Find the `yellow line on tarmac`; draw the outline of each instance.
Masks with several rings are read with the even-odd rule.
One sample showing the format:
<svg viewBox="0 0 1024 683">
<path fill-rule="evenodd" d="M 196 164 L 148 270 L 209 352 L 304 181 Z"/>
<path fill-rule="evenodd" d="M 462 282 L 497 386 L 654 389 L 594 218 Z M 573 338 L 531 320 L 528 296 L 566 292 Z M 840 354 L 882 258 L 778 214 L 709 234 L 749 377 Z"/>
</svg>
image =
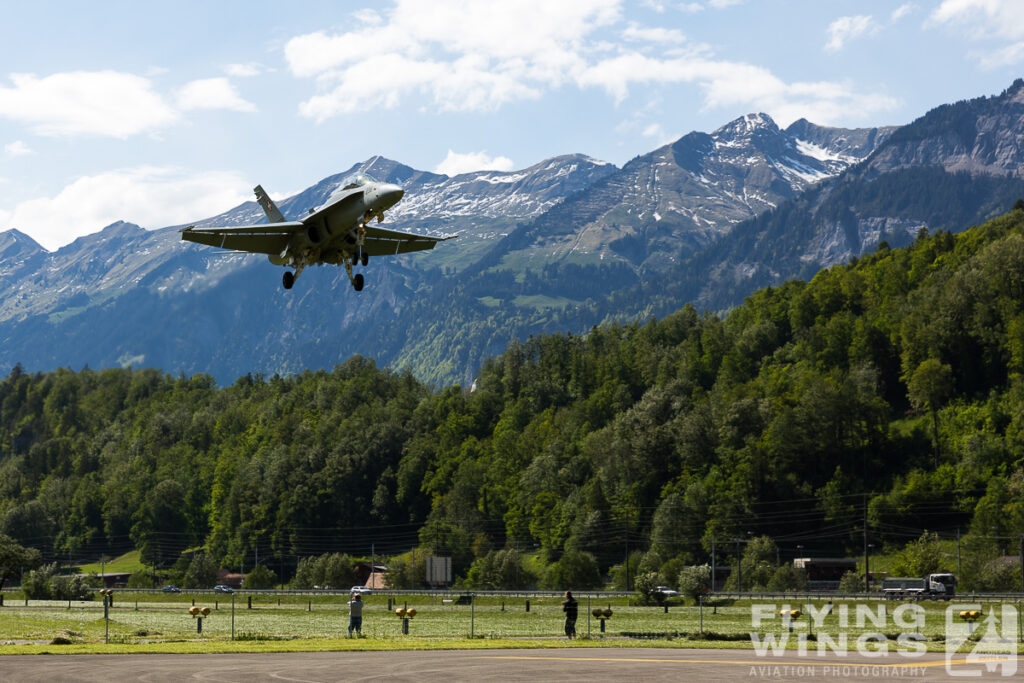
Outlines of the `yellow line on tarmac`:
<svg viewBox="0 0 1024 683">
<path fill-rule="evenodd" d="M 576 661 L 674 663 L 751 665 L 802 666 L 842 666 L 872 668 L 870 667 L 903 668 L 930 667 L 967 664 L 979 664 L 989 662 L 1005 662 L 1010 660 L 1003 658 L 996 658 L 947 660 L 943 659 L 937 660 L 896 663 L 880 663 L 846 662 L 841 659 L 835 660 L 806 659 L 795 661 L 788 661 L 767 657 L 756 660 L 723 660 L 631 658 L 599 657 L 484 655 L 478 655 L 474 658 L 517 660 Z"/>
</svg>

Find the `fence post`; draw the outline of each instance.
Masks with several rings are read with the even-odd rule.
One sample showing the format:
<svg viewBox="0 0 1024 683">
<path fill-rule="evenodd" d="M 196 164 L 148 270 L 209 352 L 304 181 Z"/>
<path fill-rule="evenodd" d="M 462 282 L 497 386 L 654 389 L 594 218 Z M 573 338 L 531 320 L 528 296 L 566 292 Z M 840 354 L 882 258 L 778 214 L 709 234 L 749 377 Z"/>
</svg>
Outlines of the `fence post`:
<svg viewBox="0 0 1024 683">
<path fill-rule="evenodd" d="M 588 620 L 587 629 L 587 634 L 588 640 L 591 636 L 591 597 L 588 593 L 587 600 L 587 622 Z"/>
<path fill-rule="evenodd" d="M 471 630 L 470 635 L 471 639 L 474 638 L 475 630 L 475 595 L 471 593 L 470 595 L 471 607 Z"/>
<path fill-rule="evenodd" d="M 703 595 L 698 593 L 699 613 L 699 632 L 703 635 Z"/>
<path fill-rule="evenodd" d="M 231 611 L 231 640 L 234 641 L 235 629 L 235 596 L 236 595 L 232 594 Z M 249 605 L 250 610 L 251 608 L 251 596 L 248 597 Z"/>
</svg>

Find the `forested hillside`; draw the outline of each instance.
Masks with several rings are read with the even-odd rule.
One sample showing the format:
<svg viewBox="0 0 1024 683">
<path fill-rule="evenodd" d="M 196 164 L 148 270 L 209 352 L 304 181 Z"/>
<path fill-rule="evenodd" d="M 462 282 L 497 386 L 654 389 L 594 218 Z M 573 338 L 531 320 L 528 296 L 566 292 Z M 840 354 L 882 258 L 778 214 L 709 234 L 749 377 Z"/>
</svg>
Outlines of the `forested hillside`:
<svg viewBox="0 0 1024 683">
<path fill-rule="evenodd" d="M 393 554 L 413 548 L 453 555 L 458 573 L 495 549 L 535 550 L 549 563 L 571 550 L 592 553 L 603 571 L 638 549 L 645 568 L 705 561 L 715 541 L 720 562 L 751 536 L 771 536 L 784 557 L 859 552 L 865 529 L 873 546 L 901 546 L 926 530 L 949 534 L 962 530 L 978 562 L 1016 549 L 1024 517 L 1024 207 L 959 235 L 923 233 L 906 249 L 880 248 L 857 261 L 823 271 L 812 280 L 758 291 L 724 318 L 686 308 L 661 320 L 595 328 L 588 334 L 535 336 L 486 363 L 473 387 L 427 388 L 408 374 L 385 372 L 359 356 L 328 372 L 273 378 L 247 376 L 219 390 L 208 376 L 174 377 L 149 370 L 61 371 L 39 375 L 17 366 L 0 384 L 0 531 L 51 556 L 75 558 L 139 546 L 147 563 L 169 565 L 184 549 L 203 545 L 230 567 L 272 557 L 287 574 L 300 556 L 329 552 Z"/>
</svg>

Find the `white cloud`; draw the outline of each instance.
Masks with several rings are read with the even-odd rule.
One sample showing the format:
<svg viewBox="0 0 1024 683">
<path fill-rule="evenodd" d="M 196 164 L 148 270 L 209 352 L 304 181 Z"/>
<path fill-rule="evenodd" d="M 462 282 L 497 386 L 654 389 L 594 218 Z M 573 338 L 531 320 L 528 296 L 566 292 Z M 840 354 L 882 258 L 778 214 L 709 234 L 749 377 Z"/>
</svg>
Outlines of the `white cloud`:
<svg viewBox="0 0 1024 683">
<path fill-rule="evenodd" d="M 857 15 L 840 17 L 831 23 L 827 30 L 828 40 L 825 46 L 826 51 L 837 51 L 842 49 L 847 42 L 861 36 L 876 33 L 880 27 L 870 15 Z"/>
<path fill-rule="evenodd" d="M 505 156 L 491 157 L 484 151 L 464 153 L 456 153 L 449 148 L 446 158 L 435 167 L 434 172 L 450 176 L 482 170 L 510 171 L 514 169 L 513 161 Z"/>
<path fill-rule="evenodd" d="M 970 39 L 984 43 L 983 49 L 970 52 L 969 56 L 975 59 L 986 69 L 1017 64 L 1024 60 L 1024 3 L 1019 0 L 944 0 L 929 16 L 926 26 L 944 25 L 960 34 L 967 35 Z"/>
<path fill-rule="evenodd" d="M 681 31 L 674 29 L 669 29 L 658 27 L 653 28 L 640 26 L 634 22 L 631 22 L 623 32 L 623 36 L 626 40 L 649 43 L 664 43 L 679 44 L 685 42 L 686 38 Z"/>
<path fill-rule="evenodd" d="M 677 9 L 685 13 L 696 13 L 700 12 L 704 10 L 704 6 L 697 2 L 691 2 L 687 3 L 683 3 L 677 6 Z"/>
<path fill-rule="evenodd" d="M 5 145 L 4 150 L 4 154 L 9 158 L 31 155 L 35 153 L 35 151 L 22 141 L 18 140 Z"/>
<path fill-rule="evenodd" d="M 76 179 L 54 196 L 26 200 L 9 211 L 0 211 L 0 218 L 5 226 L 16 228 L 30 235 L 45 248 L 53 250 L 69 243 L 78 237 L 92 233 L 118 220 L 133 222 L 149 228 L 188 223 L 222 212 L 250 198 L 249 182 L 238 173 L 227 171 L 194 172 L 177 168 L 140 167 L 110 171 Z"/>
<path fill-rule="evenodd" d="M 28 124 L 31 130 L 39 135 L 52 136 L 96 135 L 123 139 L 170 125 L 178 119 L 178 113 L 153 91 L 151 81 L 135 75 L 112 71 L 67 72 L 39 78 L 31 74 L 14 74 L 10 76 L 13 87 L 0 87 L 0 116 Z"/>
<path fill-rule="evenodd" d="M 708 5 L 714 8 L 718 9 L 722 9 L 741 4 L 746 0 L 709 0 Z"/>
<path fill-rule="evenodd" d="M 933 11 L 929 18 L 929 24 L 949 24 L 958 31 L 967 32 L 976 39 L 988 39 L 999 38 L 1013 40 L 1024 38 L 1024 3 L 1019 0 L 943 0 L 940 6 Z"/>
<path fill-rule="evenodd" d="M 185 84 L 177 93 L 177 105 L 184 110 L 207 109 L 224 109 L 242 112 L 256 112 L 256 106 L 242 98 L 235 87 L 227 78 L 221 77 L 195 80 Z"/>
<path fill-rule="evenodd" d="M 890 14 L 890 22 L 897 22 L 918 8 L 915 2 L 907 2 L 898 7 Z"/>
<path fill-rule="evenodd" d="M 796 116 L 822 114 L 821 123 L 856 118 L 895 106 L 893 98 L 861 93 L 848 83 L 786 83 L 761 66 L 717 60 L 709 46 L 688 42 L 679 30 L 647 27 L 624 19 L 620 0 L 585 0 L 557 4 L 544 0 L 436 0 L 428 4 L 411 0 L 398 0 L 392 8 L 360 15 L 354 28 L 344 33 L 318 32 L 297 36 L 287 42 L 284 55 L 293 76 L 312 79 L 317 91 L 299 105 L 301 115 L 318 121 L 371 108 L 395 108 L 411 99 L 419 106 L 437 111 L 492 111 L 510 103 L 536 99 L 562 87 L 601 88 L 619 103 L 629 97 L 631 88 L 656 85 L 693 84 L 703 89 L 705 108 L 747 106 L 785 119 L 798 107 L 808 108 Z M 841 40 L 876 27 L 873 23 L 862 29 L 855 21 Z M 738 4 L 733 0 L 724 0 L 706 5 L 720 8 Z"/>
<path fill-rule="evenodd" d="M 295 77 L 316 77 L 320 93 L 300 105 L 301 114 L 319 120 L 362 109 L 369 105 L 394 107 L 406 97 L 424 94 L 440 110 L 491 110 L 510 101 L 537 98 L 543 88 L 562 86 L 584 63 L 585 39 L 597 29 L 620 21 L 620 0 L 581 0 L 566 3 L 532 0 L 475 2 L 468 0 L 440 0 L 430 3 L 399 0 L 379 23 L 338 35 L 321 31 L 292 38 L 285 46 L 286 61 Z"/>
<path fill-rule="evenodd" d="M 253 62 L 241 63 L 229 64 L 224 67 L 224 72 L 229 76 L 242 78 L 258 76 L 264 71 L 263 65 Z"/>
</svg>

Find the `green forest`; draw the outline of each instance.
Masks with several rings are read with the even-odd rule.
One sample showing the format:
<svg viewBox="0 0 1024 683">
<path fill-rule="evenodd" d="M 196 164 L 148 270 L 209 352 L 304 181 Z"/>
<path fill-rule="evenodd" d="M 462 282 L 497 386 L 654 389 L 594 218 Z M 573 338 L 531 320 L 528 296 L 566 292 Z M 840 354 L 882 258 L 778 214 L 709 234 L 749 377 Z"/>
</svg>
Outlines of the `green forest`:
<svg viewBox="0 0 1024 683">
<path fill-rule="evenodd" d="M 464 585 L 623 581 L 623 569 L 674 578 L 683 566 L 709 563 L 713 548 L 723 566 L 751 549 L 777 557 L 859 555 L 863 543 L 892 552 L 960 534 L 970 548 L 961 577 L 973 588 L 1009 588 L 1014 575 L 989 566 L 1017 552 L 1024 525 L 1024 212 L 1020 209 L 959 234 L 922 232 L 909 247 L 892 250 L 883 242 L 874 253 L 800 281 L 758 291 L 722 317 L 687 306 L 663 319 L 596 327 L 584 335 L 554 334 L 523 339 L 484 364 L 472 386 L 433 387 L 358 356 L 327 371 L 270 377 L 247 375 L 220 389 L 208 375 L 172 376 L 150 369 L 63 370 L 38 374 L 17 365 L 0 383 L 0 531 L 47 560 L 70 563 L 137 549 L 148 566 L 166 569 L 200 548 L 220 566 L 245 569 L 264 563 L 286 579 L 340 553 L 391 558 L 403 584 L 422 580 L 413 558 L 449 554 Z"/>
</svg>

